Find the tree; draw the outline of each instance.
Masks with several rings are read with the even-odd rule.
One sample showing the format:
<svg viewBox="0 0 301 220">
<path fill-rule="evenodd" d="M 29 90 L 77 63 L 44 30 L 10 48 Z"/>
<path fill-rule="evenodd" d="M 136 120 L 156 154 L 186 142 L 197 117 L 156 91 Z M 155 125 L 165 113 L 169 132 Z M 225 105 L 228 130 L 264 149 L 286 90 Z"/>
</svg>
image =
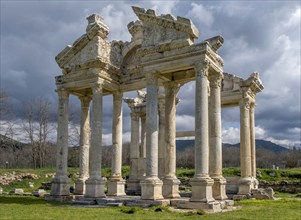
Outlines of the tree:
<svg viewBox="0 0 301 220">
<path fill-rule="evenodd" d="M 26 137 L 30 144 L 32 149 L 31 154 L 32 163 L 34 168 L 40 168 L 46 166 L 46 156 L 49 151 L 49 145 L 48 143 L 50 135 L 55 126 L 50 123 L 50 111 L 51 103 L 49 99 L 41 97 L 36 99 L 25 104 L 25 118 L 23 121 L 23 129 L 26 135 Z"/>
</svg>

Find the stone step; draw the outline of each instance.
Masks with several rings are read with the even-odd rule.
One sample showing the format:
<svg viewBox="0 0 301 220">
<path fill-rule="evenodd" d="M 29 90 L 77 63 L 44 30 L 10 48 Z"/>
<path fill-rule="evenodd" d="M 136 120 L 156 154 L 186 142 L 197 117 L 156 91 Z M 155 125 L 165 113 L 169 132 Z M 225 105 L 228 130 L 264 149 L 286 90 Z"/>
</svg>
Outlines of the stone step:
<svg viewBox="0 0 301 220">
<path fill-rule="evenodd" d="M 109 202 L 105 205 L 110 206 L 119 207 L 125 205 L 121 202 Z"/>
</svg>

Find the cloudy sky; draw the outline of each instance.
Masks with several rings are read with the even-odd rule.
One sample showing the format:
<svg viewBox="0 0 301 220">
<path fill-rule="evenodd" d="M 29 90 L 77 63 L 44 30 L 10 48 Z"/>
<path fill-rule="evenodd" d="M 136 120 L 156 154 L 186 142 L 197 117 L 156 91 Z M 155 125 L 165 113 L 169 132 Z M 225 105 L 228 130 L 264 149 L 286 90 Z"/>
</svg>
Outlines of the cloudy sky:
<svg viewBox="0 0 301 220">
<path fill-rule="evenodd" d="M 84 33 L 87 24 L 86 17 L 93 13 L 101 14 L 110 29 L 109 40 L 117 40 L 130 41 L 130 36 L 127 30 L 127 24 L 137 19 L 130 6 L 136 6 L 155 9 L 158 14 L 171 14 L 186 17 L 191 19 L 200 32 L 199 42 L 212 36 L 221 35 L 225 38 L 224 45 L 219 51 L 224 60 L 224 71 L 246 78 L 254 71 L 258 71 L 265 87 L 264 91 L 257 96 L 256 119 L 256 138 L 270 140 L 276 143 L 293 146 L 301 143 L 300 95 L 301 91 L 300 54 L 300 1 L 132 1 L 15 1 L 9 1 L 1 0 L 1 88 L 6 90 L 13 98 L 12 100 L 17 112 L 22 112 L 22 103 L 40 96 L 47 97 L 53 104 L 53 111 L 56 111 L 57 101 L 54 78 L 61 73 L 54 58 L 66 45 L 71 44 Z M 177 109 L 177 130 L 194 130 L 194 84 L 190 83 L 182 87 L 178 96 L 182 100 Z M 222 110 L 223 141 L 233 143 L 239 142 L 239 107 Z M 104 142 L 110 145 L 112 102 L 112 97 L 104 97 Z M 128 140 L 130 127 L 128 106 L 124 105 L 124 141 Z M 74 98 L 70 101 L 77 106 L 78 100 Z M 124 95 L 130 97 L 136 94 L 130 93 Z"/>
</svg>

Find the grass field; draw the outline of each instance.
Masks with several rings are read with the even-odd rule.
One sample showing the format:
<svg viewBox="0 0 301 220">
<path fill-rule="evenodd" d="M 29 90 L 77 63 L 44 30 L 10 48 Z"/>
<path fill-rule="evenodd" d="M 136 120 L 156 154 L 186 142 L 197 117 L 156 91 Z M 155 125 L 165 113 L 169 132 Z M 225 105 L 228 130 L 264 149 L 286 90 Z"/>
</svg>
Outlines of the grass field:
<svg viewBox="0 0 301 220">
<path fill-rule="evenodd" d="M 160 207 L 155 207 L 147 209 L 128 207 L 96 208 L 83 208 L 75 207 L 65 203 L 52 202 L 48 202 L 43 199 L 29 196 L 16 196 L 0 195 L 0 220 L 11 219 L 33 219 L 37 219 L 41 220 L 46 219 L 74 219 L 94 219 L 117 220 L 133 220 L 137 219 L 146 220 L 161 220 L 168 219 L 172 220 L 183 219 L 183 220 L 187 219 L 191 220 L 198 219 L 214 219 L 218 220 L 231 219 L 250 219 L 254 220 L 259 219 L 268 219 L 301 220 L 301 201 L 296 199 L 266 200 L 246 200 L 235 203 L 242 208 L 234 211 L 221 213 L 200 215 L 195 212 L 178 212 L 172 211 L 168 208 Z"/>
<path fill-rule="evenodd" d="M 172 211 L 168 208 L 156 207 L 148 209 L 125 207 L 91 208 L 81 208 L 72 206 L 66 203 L 48 202 L 41 198 L 28 196 L 0 195 L 0 220 L 9 219 L 64 219 L 101 219 L 108 220 L 112 219 L 116 220 L 131 219 L 129 220 L 141 219 L 145 220 L 182 219 L 216 219 L 220 220 L 229 219 L 271 219 L 275 220 L 282 219 L 292 219 L 301 220 L 301 205 L 300 194 L 293 194 L 276 192 L 275 197 L 282 198 L 279 200 L 245 200 L 234 203 L 242 208 L 234 211 L 221 213 L 200 215 L 203 212 L 178 212 Z M 13 188 L 22 188 L 27 192 L 31 192 L 41 186 L 41 182 L 51 182 L 51 177 L 47 175 L 56 172 L 53 167 L 48 169 L 38 169 L 0 170 L 0 175 L 7 173 L 33 173 L 38 175 L 40 179 L 34 180 L 23 179 L 22 181 L 16 181 L 8 185 L 0 185 L 4 191 L 8 191 Z M 292 169 L 281 170 L 259 169 L 261 175 L 260 179 L 268 181 L 282 181 L 280 180 L 295 181 L 301 179 L 301 168 L 296 168 Z M 177 170 L 177 176 L 191 178 L 194 174 L 194 169 L 189 169 L 181 168 Z M 238 176 L 240 172 L 239 168 L 224 168 L 223 171 L 224 176 Z M 76 178 L 77 168 L 68 168 L 68 175 L 74 181 Z M 111 172 L 110 168 L 102 168 L 102 175 L 109 178 Z M 129 166 L 122 167 L 123 177 L 129 176 Z M 35 188 L 29 188 L 29 182 L 34 182 Z M 269 173 L 273 173 L 272 177 Z"/>
</svg>

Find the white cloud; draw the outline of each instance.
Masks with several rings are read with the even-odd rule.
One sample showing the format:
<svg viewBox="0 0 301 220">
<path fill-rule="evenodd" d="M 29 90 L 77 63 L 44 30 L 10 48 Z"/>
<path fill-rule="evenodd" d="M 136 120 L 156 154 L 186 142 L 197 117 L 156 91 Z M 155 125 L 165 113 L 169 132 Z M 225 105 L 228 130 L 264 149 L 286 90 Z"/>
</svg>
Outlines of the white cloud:
<svg viewBox="0 0 301 220">
<path fill-rule="evenodd" d="M 179 1 L 180 0 L 175 0 L 173 1 L 150 1 L 151 5 L 152 5 L 152 9 L 156 11 L 159 14 L 172 14 L 172 10 L 176 7 L 176 5 Z"/>
<path fill-rule="evenodd" d="M 188 11 L 187 16 L 195 19 L 209 27 L 213 24 L 214 20 L 214 18 L 212 14 L 209 10 L 210 9 L 206 8 L 201 4 L 191 3 L 191 9 Z"/>
<path fill-rule="evenodd" d="M 176 117 L 176 121 L 177 131 L 190 131 L 194 130 L 195 125 L 195 121 L 194 116 L 186 115 L 177 115 Z"/>
<path fill-rule="evenodd" d="M 228 128 L 223 129 L 222 134 L 222 142 L 225 143 L 235 144 L 240 142 L 240 132 L 239 128 L 232 127 L 228 127 Z"/>
</svg>

